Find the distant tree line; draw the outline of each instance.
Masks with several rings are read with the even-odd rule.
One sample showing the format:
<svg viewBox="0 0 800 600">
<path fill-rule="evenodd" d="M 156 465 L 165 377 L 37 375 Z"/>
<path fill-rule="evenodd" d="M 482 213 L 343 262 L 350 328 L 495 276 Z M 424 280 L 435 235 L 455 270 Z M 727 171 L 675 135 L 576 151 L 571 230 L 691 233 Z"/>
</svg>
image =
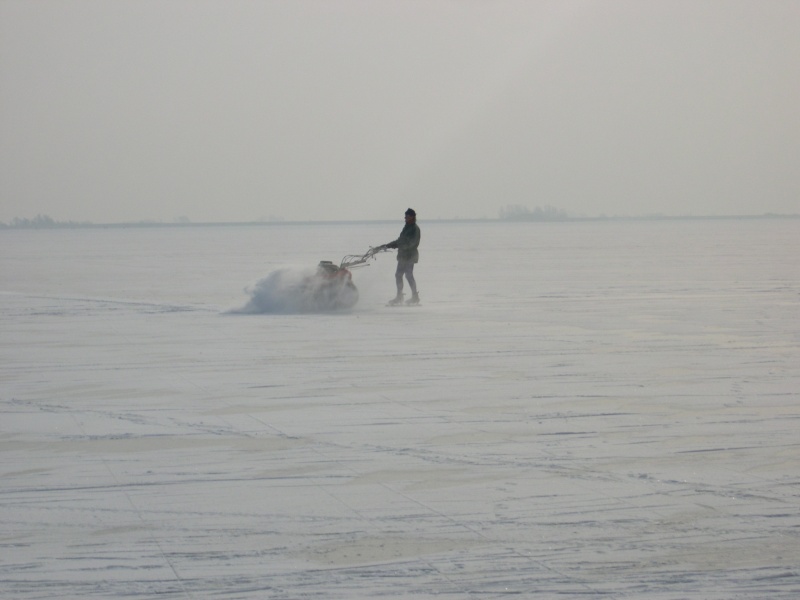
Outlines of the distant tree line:
<svg viewBox="0 0 800 600">
<path fill-rule="evenodd" d="M 543 208 L 537 207 L 532 210 L 530 208 L 519 205 L 508 205 L 498 211 L 500 220 L 517 221 L 558 221 L 567 220 L 569 217 L 568 213 L 564 210 L 548 205 Z"/>
<path fill-rule="evenodd" d="M 92 226 L 91 222 L 57 221 L 49 216 L 40 214 L 33 218 L 20 218 L 16 217 L 8 224 L 4 223 L 0 223 L 0 228 L 38 229 L 77 227 Z"/>
</svg>

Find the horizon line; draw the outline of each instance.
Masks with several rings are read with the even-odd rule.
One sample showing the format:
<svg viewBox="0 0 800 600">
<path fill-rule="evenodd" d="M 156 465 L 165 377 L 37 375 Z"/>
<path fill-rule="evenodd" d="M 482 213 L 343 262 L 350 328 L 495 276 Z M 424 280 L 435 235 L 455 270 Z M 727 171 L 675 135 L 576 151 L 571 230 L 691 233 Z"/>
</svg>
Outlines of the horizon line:
<svg viewBox="0 0 800 600">
<path fill-rule="evenodd" d="M 14 218 L 10 223 L 0 222 L 0 229 L 94 228 L 174 227 L 249 226 L 367 224 L 388 224 L 397 222 L 397 219 L 357 219 L 335 220 L 290 220 L 278 219 L 243 221 L 195 221 L 187 220 L 165 221 L 148 220 L 113 222 L 71 221 L 59 221 L 44 215 L 38 215 L 32 219 Z M 466 218 L 455 217 L 422 219 L 423 222 L 454 223 L 548 223 L 622 221 L 714 220 L 785 219 L 800 219 L 800 213 L 763 213 L 757 214 L 706 215 L 665 215 L 659 214 L 631 216 L 612 216 L 578 217 L 567 216 L 547 218 L 522 215 L 517 217 L 505 218 L 496 217 Z"/>
</svg>

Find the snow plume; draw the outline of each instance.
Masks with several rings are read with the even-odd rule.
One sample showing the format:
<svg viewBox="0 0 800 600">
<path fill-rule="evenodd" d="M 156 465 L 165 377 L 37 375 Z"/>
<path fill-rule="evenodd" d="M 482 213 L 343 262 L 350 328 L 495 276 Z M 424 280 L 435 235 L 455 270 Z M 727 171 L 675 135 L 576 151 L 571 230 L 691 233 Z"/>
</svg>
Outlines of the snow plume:
<svg viewBox="0 0 800 600">
<path fill-rule="evenodd" d="M 358 299 L 358 292 L 354 285 L 349 281 L 349 277 L 333 277 L 309 270 L 281 269 L 271 273 L 244 291 L 251 297 L 246 304 L 240 308 L 228 312 L 235 314 L 278 314 L 339 312 L 353 307 Z"/>
</svg>

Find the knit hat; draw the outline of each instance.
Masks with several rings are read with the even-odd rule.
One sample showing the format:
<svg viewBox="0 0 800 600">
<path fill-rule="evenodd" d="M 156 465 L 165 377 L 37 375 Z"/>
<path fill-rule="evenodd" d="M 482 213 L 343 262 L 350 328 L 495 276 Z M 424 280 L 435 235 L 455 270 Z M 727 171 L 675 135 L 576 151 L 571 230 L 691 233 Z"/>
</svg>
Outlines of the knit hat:
<svg viewBox="0 0 800 600">
<path fill-rule="evenodd" d="M 408 208 L 405 213 L 406 216 L 411 216 L 416 217 L 416 213 L 412 208 Z"/>
</svg>

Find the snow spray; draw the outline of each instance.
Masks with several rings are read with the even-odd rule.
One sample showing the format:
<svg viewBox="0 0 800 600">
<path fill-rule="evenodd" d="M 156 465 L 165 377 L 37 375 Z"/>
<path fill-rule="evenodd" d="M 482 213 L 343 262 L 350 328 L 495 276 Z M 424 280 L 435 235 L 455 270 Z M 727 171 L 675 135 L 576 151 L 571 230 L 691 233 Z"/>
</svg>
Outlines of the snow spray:
<svg viewBox="0 0 800 600">
<path fill-rule="evenodd" d="M 348 278 L 340 277 L 336 278 L 326 277 L 319 271 L 288 269 L 280 269 L 273 272 L 244 290 L 250 297 L 246 304 L 240 308 L 227 311 L 231 314 L 281 314 L 338 312 L 351 308 L 358 300 L 358 291 Z"/>
</svg>

